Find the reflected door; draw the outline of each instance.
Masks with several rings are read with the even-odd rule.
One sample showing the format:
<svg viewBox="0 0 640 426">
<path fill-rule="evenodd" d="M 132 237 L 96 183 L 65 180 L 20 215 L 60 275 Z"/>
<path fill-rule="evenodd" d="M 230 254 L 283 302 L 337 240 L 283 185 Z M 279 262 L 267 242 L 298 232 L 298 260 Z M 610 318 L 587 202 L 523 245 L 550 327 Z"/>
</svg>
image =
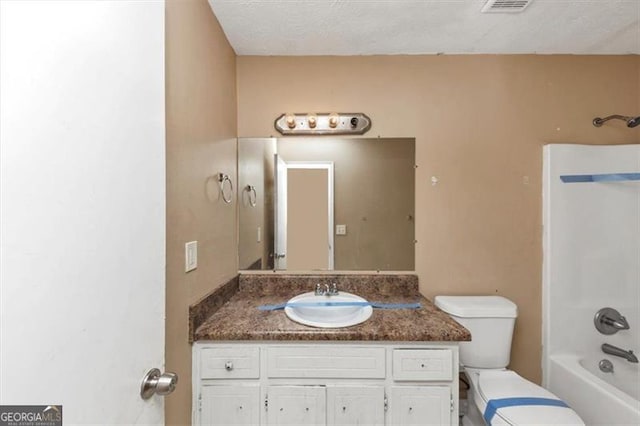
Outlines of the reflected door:
<svg viewBox="0 0 640 426">
<path fill-rule="evenodd" d="M 288 162 L 287 217 L 287 241 L 288 255 L 287 266 L 289 270 L 334 270 L 333 241 L 333 162 Z"/>
</svg>

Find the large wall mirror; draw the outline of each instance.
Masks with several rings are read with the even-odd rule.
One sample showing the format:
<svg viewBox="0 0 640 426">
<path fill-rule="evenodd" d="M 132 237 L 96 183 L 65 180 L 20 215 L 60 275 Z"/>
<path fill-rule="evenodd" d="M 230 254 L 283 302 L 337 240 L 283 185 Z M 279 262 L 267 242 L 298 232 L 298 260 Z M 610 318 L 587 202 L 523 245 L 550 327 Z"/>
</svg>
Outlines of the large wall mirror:
<svg viewBox="0 0 640 426">
<path fill-rule="evenodd" d="M 238 143 L 239 262 L 240 270 L 365 270 L 414 271 L 415 246 L 414 225 L 415 198 L 415 138 L 341 138 L 337 137 L 305 138 L 239 138 Z"/>
</svg>

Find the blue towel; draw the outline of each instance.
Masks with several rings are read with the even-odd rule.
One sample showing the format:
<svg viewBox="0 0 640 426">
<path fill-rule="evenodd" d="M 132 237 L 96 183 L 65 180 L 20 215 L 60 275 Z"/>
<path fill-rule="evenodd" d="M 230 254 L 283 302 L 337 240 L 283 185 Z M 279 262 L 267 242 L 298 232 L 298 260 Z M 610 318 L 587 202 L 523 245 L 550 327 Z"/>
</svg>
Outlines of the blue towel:
<svg viewBox="0 0 640 426">
<path fill-rule="evenodd" d="M 563 401 L 555 399 L 532 397 L 520 397 L 518 398 L 512 398 L 492 399 L 488 402 L 483 416 L 488 425 L 491 425 L 491 421 L 498 409 L 507 407 L 522 406 L 552 406 L 568 408 L 568 405 Z"/>
<path fill-rule="evenodd" d="M 579 175 L 564 175 L 560 176 L 561 181 L 565 183 L 572 183 L 595 182 L 609 182 L 632 181 L 636 181 L 640 180 L 640 173 L 612 173 L 610 174 Z"/>
<path fill-rule="evenodd" d="M 421 303 L 389 303 L 365 302 L 358 301 L 348 302 L 338 302 L 326 301 L 324 302 L 300 302 L 286 303 L 274 305 L 263 305 L 258 307 L 259 310 L 266 311 L 280 310 L 286 307 L 330 307 L 353 306 L 370 306 L 374 308 L 385 309 L 417 309 L 421 308 Z"/>
</svg>

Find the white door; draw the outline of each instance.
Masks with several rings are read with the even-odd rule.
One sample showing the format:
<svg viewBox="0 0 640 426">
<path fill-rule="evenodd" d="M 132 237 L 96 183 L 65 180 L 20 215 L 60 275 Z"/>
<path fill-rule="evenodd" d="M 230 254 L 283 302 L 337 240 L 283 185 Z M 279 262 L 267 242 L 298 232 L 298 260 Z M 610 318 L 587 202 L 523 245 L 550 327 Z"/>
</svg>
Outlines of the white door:
<svg viewBox="0 0 640 426">
<path fill-rule="evenodd" d="M 0 215 L 1 219 L 0 264 L 0 405 L 63 405 L 63 424 L 163 424 L 163 399 L 157 395 L 144 402 L 139 395 L 141 377 L 152 367 L 164 367 L 165 218 L 164 31 L 164 1 L 56 1 L 0 1 Z"/>
<path fill-rule="evenodd" d="M 274 261 L 275 269 L 283 270 L 287 270 L 287 260 L 286 256 L 287 250 L 287 190 L 288 186 L 287 179 L 287 164 L 278 154 L 274 154 L 274 164 L 275 170 L 274 174 L 275 184 L 275 224 L 274 226 L 275 240 Z"/>
<path fill-rule="evenodd" d="M 383 386 L 327 386 L 327 425 L 336 426 L 353 426 L 358 425 L 365 426 L 383 426 L 385 422 L 384 400 L 385 396 Z"/>
<path fill-rule="evenodd" d="M 305 426 L 310 425 L 325 425 L 326 421 L 326 397 L 325 388 L 321 386 L 269 386 L 268 394 L 267 424 L 276 426 L 285 425 Z"/>
<path fill-rule="evenodd" d="M 201 401 L 199 401 L 200 409 L 196 415 L 199 419 L 196 424 L 202 426 L 222 426 L 239 425 L 246 426 L 260 424 L 260 388 L 258 384 L 254 385 L 203 385 L 200 393 Z"/>
</svg>

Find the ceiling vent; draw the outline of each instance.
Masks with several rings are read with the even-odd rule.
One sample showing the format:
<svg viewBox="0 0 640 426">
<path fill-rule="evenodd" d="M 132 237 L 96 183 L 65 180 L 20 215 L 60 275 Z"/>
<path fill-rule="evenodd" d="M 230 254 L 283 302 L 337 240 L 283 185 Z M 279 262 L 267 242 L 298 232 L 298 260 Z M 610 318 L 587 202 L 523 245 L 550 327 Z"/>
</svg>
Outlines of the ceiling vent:
<svg viewBox="0 0 640 426">
<path fill-rule="evenodd" d="M 517 13 L 522 11 L 534 0 L 488 0 L 481 11 L 483 13 Z"/>
</svg>

